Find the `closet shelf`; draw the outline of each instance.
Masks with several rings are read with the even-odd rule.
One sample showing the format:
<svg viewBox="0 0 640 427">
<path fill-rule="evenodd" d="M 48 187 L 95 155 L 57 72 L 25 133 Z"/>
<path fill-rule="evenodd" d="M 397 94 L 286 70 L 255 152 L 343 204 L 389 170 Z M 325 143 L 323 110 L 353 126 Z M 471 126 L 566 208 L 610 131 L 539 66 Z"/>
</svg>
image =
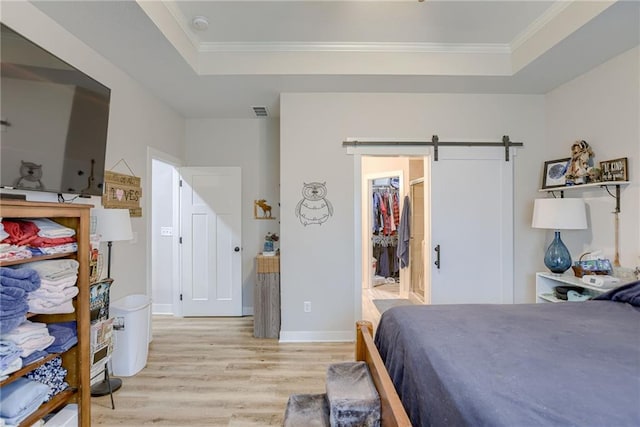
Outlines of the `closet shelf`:
<svg viewBox="0 0 640 427">
<path fill-rule="evenodd" d="M 0 261 L 0 266 L 8 266 L 22 264 L 30 262 L 45 260 L 63 258 L 67 258 L 77 253 L 75 252 L 69 252 L 67 253 L 62 253 L 47 255 L 43 255 L 35 256 L 30 258 L 15 260 L 7 261 L 9 260 L 4 260 Z"/>
</svg>

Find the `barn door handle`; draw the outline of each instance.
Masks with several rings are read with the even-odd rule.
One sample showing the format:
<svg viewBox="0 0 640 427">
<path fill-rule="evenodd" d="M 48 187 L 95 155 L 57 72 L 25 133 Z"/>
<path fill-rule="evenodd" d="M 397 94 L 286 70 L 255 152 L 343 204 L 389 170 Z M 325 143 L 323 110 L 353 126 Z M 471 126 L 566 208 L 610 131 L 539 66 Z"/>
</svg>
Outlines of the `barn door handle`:
<svg viewBox="0 0 640 427">
<path fill-rule="evenodd" d="M 436 253 L 436 260 L 434 263 L 438 270 L 439 268 L 440 270 L 440 257 L 441 253 L 440 246 L 439 243 L 434 249 Z"/>
<path fill-rule="evenodd" d="M 240 250 L 240 249 L 237 245 L 234 249 L 235 252 L 239 252 Z"/>
</svg>

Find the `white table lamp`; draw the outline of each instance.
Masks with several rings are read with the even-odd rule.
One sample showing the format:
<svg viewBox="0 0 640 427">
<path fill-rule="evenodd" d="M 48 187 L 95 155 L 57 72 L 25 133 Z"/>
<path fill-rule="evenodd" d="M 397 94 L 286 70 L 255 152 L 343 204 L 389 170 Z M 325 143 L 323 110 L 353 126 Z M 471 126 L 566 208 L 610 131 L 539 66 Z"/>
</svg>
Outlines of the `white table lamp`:
<svg viewBox="0 0 640 427">
<path fill-rule="evenodd" d="M 560 230 L 581 229 L 587 229 L 587 224 L 585 204 L 582 199 L 574 198 L 547 198 L 545 199 L 536 199 L 534 203 L 534 208 L 532 224 L 533 228 L 551 229 L 555 230 L 555 237 L 545 253 L 544 261 L 545 265 L 551 272 L 561 274 L 571 267 L 572 261 L 569 251 L 560 238 Z"/>
<path fill-rule="evenodd" d="M 133 240 L 133 236 L 129 213 L 129 209 L 110 209 L 98 208 L 92 210 L 92 214 L 96 219 L 96 234 L 100 235 L 102 241 L 108 241 L 108 264 L 107 277 L 110 278 L 111 254 L 112 242 L 117 241 Z"/>
</svg>

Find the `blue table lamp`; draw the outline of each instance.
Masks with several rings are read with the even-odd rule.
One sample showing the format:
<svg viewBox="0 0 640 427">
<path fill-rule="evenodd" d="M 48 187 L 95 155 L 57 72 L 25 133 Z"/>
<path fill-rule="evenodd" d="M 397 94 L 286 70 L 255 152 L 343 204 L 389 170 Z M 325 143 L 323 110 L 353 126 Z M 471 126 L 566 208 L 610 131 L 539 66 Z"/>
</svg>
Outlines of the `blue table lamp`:
<svg viewBox="0 0 640 427">
<path fill-rule="evenodd" d="M 569 251 L 561 239 L 559 230 L 582 229 L 587 229 L 587 224 L 585 204 L 582 199 L 574 198 L 548 198 L 544 199 L 536 199 L 534 203 L 534 210 L 532 224 L 532 228 L 553 229 L 556 235 L 545 253 L 544 264 L 552 273 L 561 274 L 570 268 L 572 264 L 572 259 Z"/>
</svg>

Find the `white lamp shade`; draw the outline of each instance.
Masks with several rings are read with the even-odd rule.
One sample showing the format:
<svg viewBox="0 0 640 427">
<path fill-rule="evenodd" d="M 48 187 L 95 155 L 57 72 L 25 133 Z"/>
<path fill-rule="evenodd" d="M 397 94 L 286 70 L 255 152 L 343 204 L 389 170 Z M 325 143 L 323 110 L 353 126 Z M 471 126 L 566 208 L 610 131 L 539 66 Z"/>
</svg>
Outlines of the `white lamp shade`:
<svg viewBox="0 0 640 427">
<path fill-rule="evenodd" d="M 534 208 L 532 224 L 532 228 L 552 229 L 556 230 L 575 229 L 587 229 L 586 210 L 584 200 L 577 198 L 546 198 L 544 199 L 536 199 L 534 203 Z"/>
<path fill-rule="evenodd" d="M 96 228 L 95 233 L 101 236 L 101 241 L 120 241 L 131 240 L 133 237 L 129 212 L 129 209 L 111 209 L 97 208 L 91 210 L 91 215 L 96 218 Z"/>
</svg>

